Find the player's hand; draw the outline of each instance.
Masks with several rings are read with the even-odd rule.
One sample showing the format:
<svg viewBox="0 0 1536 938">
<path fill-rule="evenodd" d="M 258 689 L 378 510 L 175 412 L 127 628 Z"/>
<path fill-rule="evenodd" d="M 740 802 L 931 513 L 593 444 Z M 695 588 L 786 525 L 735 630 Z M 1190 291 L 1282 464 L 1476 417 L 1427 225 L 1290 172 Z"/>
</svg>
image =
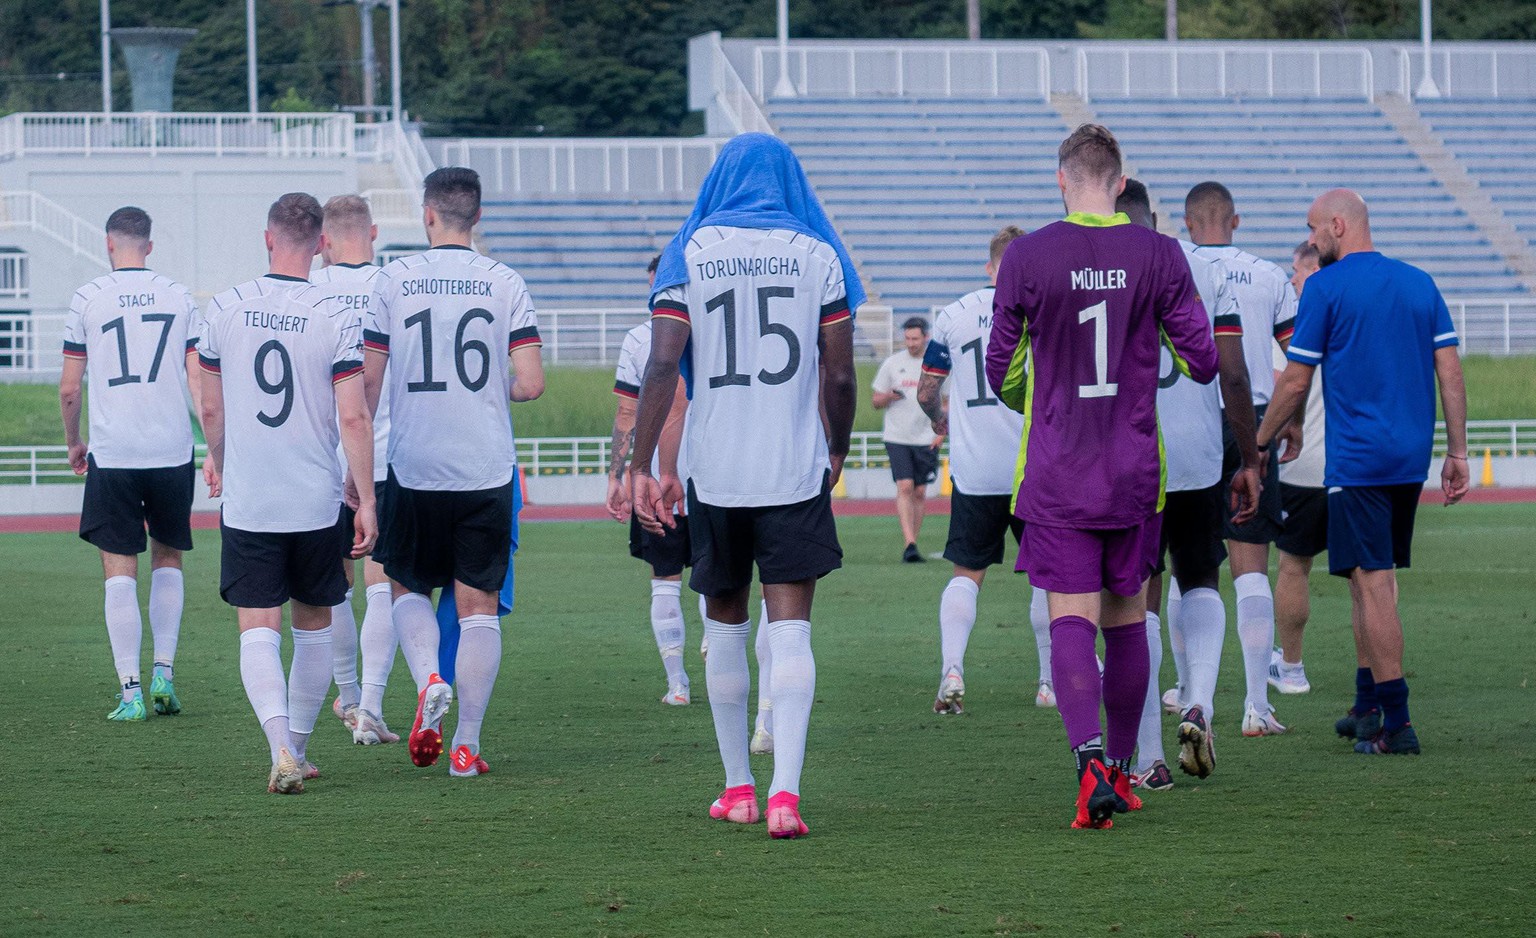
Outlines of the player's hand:
<svg viewBox="0 0 1536 938">
<path fill-rule="evenodd" d="M 86 474 L 88 468 L 87 453 L 87 444 L 82 441 L 69 446 L 67 458 L 70 466 L 75 474 L 79 476 Z"/>
<path fill-rule="evenodd" d="M 378 532 L 375 505 L 371 503 L 357 506 L 354 521 L 354 539 L 351 551 L 351 558 L 358 559 L 371 554 L 377 540 Z"/>
<path fill-rule="evenodd" d="M 1257 512 L 1262 486 L 1260 474 L 1256 467 L 1244 467 L 1235 472 L 1230 491 L 1230 506 L 1233 513 L 1232 522 L 1238 526 L 1253 519 Z"/>
<path fill-rule="evenodd" d="M 670 512 L 675 515 L 686 515 L 685 490 L 683 482 L 676 473 L 664 473 L 660 479 L 663 499 Z"/>
<path fill-rule="evenodd" d="M 202 467 L 203 476 L 209 490 L 210 497 L 219 498 L 222 493 L 222 484 L 221 475 L 212 457 L 206 457 Z"/>
<path fill-rule="evenodd" d="M 1466 459 L 1454 459 L 1447 457 L 1444 462 L 1441 475 L 1443 492 L 1447 506 L 1457 503 L 1468 493 L 1470 485 L 1470 469 Z"/>
<path fill-rule="evenodd" d="M 616 521 L 623 522 L 628 521 L 632 510 L 629 494 L 628 487 L 624 482 L 610 474 L 608 481 L 606 507 L 609 513 Z"/>
<path fill-rule="evenodd" d="M 1282 464 L 1292 462 L 1300 456 L 1303 448 L 1303 428 L 1300 419 L 1294 419 L 1276 436 L 1276 441 L 1285 443 L 1284 449 L 1278 461 Z"/>
<path fill-rule="evenodd" d="M 653 534 L 660 535 L 666 534 L 666 529 L 676 526 L 665 500 L 660 482 L 646 471 L 632 471 L 630 475 L 631 497 L 634 512 L 643 529 Z"/>
<path fill-rule="evenodd" d="M 935 438 L 929 446 L 932 451 L 938 452 L 941 448 L 948 433 L 938 433 Z M 947 429 L 947 417 L 946 419 L 946 431 Z"/>
<path fill-rule="evenodd" d="M 941 439 L 948 435 L 948 426 L 947 415 L 943 415 L 939 418 L 931 421 L 931 427 L 936 436 Z"/>
<path fill-rule="evenodd" d="M 831 469 L 830 476 L 830 485 L 835 487 L 841 478 L 846 458 L 846 454 L 830 454 Z"/>
<path fill-rule="evenodd" d="M 355 512 L 359 508 L 360 502 L 360 495 L 354 479 L 348 471 L 344 484 L 344 503 Z"/>
</svg>

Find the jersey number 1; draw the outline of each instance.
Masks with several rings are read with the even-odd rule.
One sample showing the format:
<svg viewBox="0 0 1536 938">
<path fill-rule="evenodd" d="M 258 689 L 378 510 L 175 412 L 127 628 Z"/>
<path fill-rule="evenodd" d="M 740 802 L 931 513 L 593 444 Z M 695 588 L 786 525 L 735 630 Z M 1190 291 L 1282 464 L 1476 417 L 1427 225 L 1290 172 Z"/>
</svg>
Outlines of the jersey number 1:
<svg viewBox="0 0 1536 938">
<path fill-rule="evenodd" d="M 1113 397 L 1118 394 L 1118 383 L 1108 382 L 1107 302 L 1100 302 L 1079 312 L 1079 325 L 1093 322 L 1094 334 L 1094 362 L 1096 383 L 1091 385 L 1080 385 L 1078 389 L 1079 398 L 1094 398 Z"/>
</svg>

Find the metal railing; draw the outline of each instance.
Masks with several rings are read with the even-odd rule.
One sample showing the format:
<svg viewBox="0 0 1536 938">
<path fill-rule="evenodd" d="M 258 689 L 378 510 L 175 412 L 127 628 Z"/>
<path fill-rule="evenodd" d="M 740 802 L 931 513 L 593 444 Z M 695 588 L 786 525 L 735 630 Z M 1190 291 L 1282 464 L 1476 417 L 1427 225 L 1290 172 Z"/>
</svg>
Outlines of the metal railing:
<svg viewBox="0 0 1536 938">
<path fill-rule="evenodd" d="M 25 252 L 7 250 L 0 254 L 0 299 L 20 300 L 30 296 L 30 270 L 29 255 Z"/>
<path fill-rule="evenodd" d="M 723 141 L 716 138 L 546 138 L 504 139 L 464 139 L 440 143 L 440 153 L 444 164 L 466 166 L 478 171 L 487 192 L 512 193 L 629 193 L 686 192 L 696 189 L 708 172 Z"/>
<path fill-rule="evenodd" d="M 710 35 L 710 45 L 713 64 L 714 89 L 719 100 L 736 133 L 760 132 L 772 134 L 776 132 L 763 107 L 761 94 L 755 95 L 749 90 L 735 67 L 724 53 L 720 41 L 720 36 L 717 32 Z"/>
<path fill-rule="evenodd" d="M 1506 299 L 1488 299 L 1446 300 L 1459 336 L 1461 354 L 1508 355 L 1536 353 L 1536 298 L 1510 298 Z"/>
<path fill-rule="evenodd" d="M 551 364 L 606 364 L 616 362 L 624 338 L 628 331 L 648 319 L 649 312 L 643 308 L 613 309 L 541 309 L 538 313 L 545 360 Z"/>
<path fill-rule="evenodd" d="M 26 312 L 0 312 L 0 376 L 14 379 L 34 378 L 38 380 L 49 380 L 56 377 L 62 365 L 62 344 L 67 313 L 63 309 Z"/>
<path fill-rule="evenodd" d="M 220 156 L 260 156 L 276 158 L 351 158 L 354 153 L 354 117 L 346 113 L 277 113 L 253 114 L 197 113 L 19 113 L 0 118 L 0 158 L 35 154 L 88 156 L 105 153 L 159 154 L 172 153 Z"/>
<path fill-rule="evenodd" d="M 1450 46 L 1442 45 L 1431 54 L 1430 72 L 1441 95 L 1447 97 L 1497 98 L 1506 95 L 1529 99 L 1536 85 L 1536 49 L 1492 45 Z M 1397 67 L 1397 91 L 1405 97 L 1415 97 L 1424 69 L 1422 52 L 1401 47 L 1395 51 Z"/>
<path fill-rule="evenodd" d="M 1076 52 L 1076 90 L 1086 101 L 1096 98 L 1255 97 L 1313 97 L 1374 99 L 1374 63 L 1370 50 L 1360 47 L 1322 48 L 1262 46 L 1256 47 L 1170 44 L 1079 47 Z"/>
<path fill-rule="evenodd" d="M 368 201 L 373 223 L 380 225 L 413 226 L 419 227 L 422 223 L 422 195 L 420 189 L 369 189 L 359 194 Z"/>
<path fill-rule="evenodd" d="M 812 97 L 912 96 L 917 97 L 1034 97 L 1049 101 L 1051 90 L 1050 53 L 1043 47 L 946 42 L 911 42 L 893 44 L 824 45 L 819 43 L 792 44 L 788 52 L 790 77 L 798 93 Z M 752 91 L 758 100 L 766 100 L 779 79 L 779 62 L 776 46 L 764 45 L 753 49 Z"/>
<path fill-rule="evenodd" d="M 70 249 L 75 256 L 84 257 L 105 268 L 111 267 L 104 253 L 105 237 L 101 228 L 88 222 L 38 193 L 30 191 L 0 192 L 0 230 L 16 227 L 25 227 L 38 231 Z"/>
</svg>

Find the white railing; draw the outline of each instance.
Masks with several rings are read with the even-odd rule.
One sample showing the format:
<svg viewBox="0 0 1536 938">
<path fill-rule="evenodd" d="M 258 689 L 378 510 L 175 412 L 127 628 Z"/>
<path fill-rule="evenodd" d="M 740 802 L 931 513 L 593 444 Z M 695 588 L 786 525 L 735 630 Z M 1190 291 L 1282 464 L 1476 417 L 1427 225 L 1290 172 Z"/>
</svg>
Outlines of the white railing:
<svg viewBox="0 0 1536 938">
<path fill-rule="evenodd" d="M 30 296 L 30 274 L 29 255 L 24 252 L 1 249 L 5 253 L 0 253 L 0 299 L 20 300 Z"/>
<path fill-rule="evenodd" d="M 1536 420 L 1517 420 L 1513 421 L 1467 421 L 1468 451 L 1477 456 L 1487 452 L 1494 456 L 1536 456 Z M 1443 423 L 1436 423 L 1433 452 L 1437 457 L 1444 456 L 1446 452 L 1445 428 Z"/>
<path fill-rule="evenodd" d="M 789 47 L 789 74 L 798 94 L 813 97 L 1031 97 L 1048 100 L 1052 89 L 1049 51 L 1042 47 L 947 42 L 943 43 L 911 42 L 895 44 L 826 45 L 806 42 Z M 765 100 L 779 80 L 779 60 L 776 46 L 762 45 L 754 48 L 752 90 L 758 100 Z"/>
<path fill-rule="evenodd" d="M 1076 52 L 1076 91 L 1087 101 L 1095 98 L 1254 97 L 1310 97 L 1374 99 L 1374 65 L 1370 50 L 1361 47 L 1325 48 L 1261 46 L 1252 48 L 1198 44 L 1080 46 Z"/>
<path fill-rule="evenodd" d="M 1447 300 L 1447 304 L 1457 329 L 1461 354 L 1512 355 L 1536 353 L 1536 298 L 1510 298 L 1506 299 L 1489 299 Z"/>
<path fill-rule="evenodd" d="M 762 105 L 762 96 L 753 94 L 748 88 L 735 67 L 724 53 L 720 41 L 720 36 L 717 32 L 710 35 L 710 46 L 713 65 L 714 86 L 717 98 L 737 133 L 760 132 L 772 134 L 776 133 Z"/>
<path fill-rule="evenodd" d="M 29 191 L 0 192 L 0 229 L 15 227 L 27 227 L 44 234 L 70 249 L 74 255 L 84 257 L 105 268 L 111 266 L 104 254 L 105 238 L 103 228 L 90 223 L 38 193 Z"/>
<path fill-rule="evenodd" d="M 543 138 L 505 139 L 463 139 L 440 144 L 443 164 L 467 166 L 480 173 L 485 191 L 493 193 L 633 193 L 688 192 L 697 188 L 707 174 L 723 141 L 716 138 Z"/>
<path fill-rule="evenodd" d="M 377 225 L 410 226 L 420 226 L 422 222 L 422 197 L 420 189 L 370 189 L 359 194 L 368 201 L 373 222 Z"/>
<path fill-rule="evenodd" d="M 62 346 L 66 313 L 62 310 L 27 312 L 0 312 L 0 375 L 13 378 L 35 377 L 41 379 L 56 376 L 62 364 Z"/>
<path fill-rule="evenodd" d="M 106 153 L 158 154 L 169 153 L 221 156 L 261 156 L 279 158 L 352 158 L 354 151 L 354 117 L 347 113 L 272 113 L 256 114 L 190 113 L 19 113 L 0 118 L 0 158 L 31 154 L 87 156 Z"/>
<path fill-rule="evenodd" d="M 1431 55 L 1431 75 L 1441 95 L 1447 97 L 1496 98 L 1507 95 L 1529 99 L 1536 88 L 1536 49 L 1492 46 L 1442 46 Z M 1398 71 L 1397 91 L 1405 97 L 1414 97 L 1423 76 L 1424 66 L 1422 52 L 1401 47 L 1395 51 Z"/>
</svg>

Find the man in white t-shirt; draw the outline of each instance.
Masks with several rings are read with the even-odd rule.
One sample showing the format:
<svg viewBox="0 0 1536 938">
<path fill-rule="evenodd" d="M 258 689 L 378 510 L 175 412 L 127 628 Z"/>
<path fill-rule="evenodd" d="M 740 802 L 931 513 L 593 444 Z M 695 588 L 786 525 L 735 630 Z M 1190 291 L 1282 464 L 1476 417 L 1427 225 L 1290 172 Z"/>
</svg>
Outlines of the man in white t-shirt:
<svg viewBox="0 0 1536 938">
<path fill-rule="evenodd" d="M 485 774 L 490 768 L 480 752 L 480 731 L 502 658 L 499 596 L 512 563 L 516 457 L 508 403 L 535 400 L 545 389 L 536 313 L 523 280 L 514 270 L 472 250 L 472 233 L 481 213 L 481 186 L 477 173 L 462 167 L 444 167 L 424 180 L 424 219 L 430 250 L 394 261 L 379 272 L 365 332 L 368 396 L 376 402 L 388 387 L 391 411 L 386 498 L 391 517 L 384 529 L 384 568 L 392 583 L 396 632 L 418 690 L 418 707 L 407 747 L 414 765 L 434 766 L 443 748 L 440 725 L 455 692 L 438 674 L 440 632 L 431 597 L 435 589 L 453 588 L 460 630 L 455 669 L 460 710 L 450 757 L 450 774 L 458 778 Z"/>
<path fill-rule="evenodd" d="M 964 656 L 976 617 L 978 596 L 987 568 L 1003 561 L 1007 535 L 1011 530 L 1016 544 L 1023 524 L 1011 510 L 1014 471 L 1023 428 L 1023 415 L 1002 405 L 987 385 L 983 364 L 990 334 L 997 265 L 1008 246 L 1024 232 L 1010 224 L 992 238 L 985 270 L 991 285 L 964 295 L 935 316 L 933 335 L 925 350 L 916 399 L 937 436 L 951 434 L 951 470 L 954 486 L 945 558 L 954 564 L 953 574 L 940 599 L 941 681 L 933 707 L 938 714 L 964 713 Z M 1033 591 L 1030 616 L 1037 643 L 1040 669 L 1036 706 L 1054 706 L 1055 700 L 1051 682 L 1049 620 L 1044 591 Z M 949 388 L 947 409 L 940 401 L 944 384 Z"/>
<path fill-rule="evenodd" d="M 372 428 L 362 381 L 361 323 L 358 314 L 311 285 L 306 278 L 319 247 L 323 215 L 318 201 L 305 193 L 288 193 L 269 209 L 266 234 L 270 273 L 217 295 L 209 303 L 199 345 L 203 387 L 203 414 L 210 459 L 204 471 L 212 495 L 223 495 L 220 594 L 239 613 L 241 674 L 246 691 L 268 740 L 272 763 L 268 791 L 286 794 L 302 793 L 304 779 L 320 775 L 306 757 L 307 744 L 332 679 L 331 610 L 345 596 L 346 582 L 337 559 L 343 548 L 343 472 L 336 450 L 344 447 L 354 481 L 360 481 L 351 555 L 361 557 L 372 548 L 377 529 L 372 477 Z M 280 652 L 283 604 L 290 603 L 294 648 L 290 675 L 285 681 Z"/>
<path fill-rule="evenodd" d="M 153 639 L 154 670 L 150 691 L 154 711 L 168 715 L 181 712 L 173 684 L 173 667 L 184 604 L 182 552 L 192 549 L 190 518 L 194 482 L 193 436 L 184 396 L 186 388 L 200 411 L 199 384 L 187 364 L 196 351 L 196 307 L 187 288 L 145 268 L 152 247 L 150 218 L 141 208 L 121 207 L 106 222 L 106 247 L 113 271 L 86 284 L 73 297 L 65 329 L 60 399 L 70 465 L 87 480 L 78 534 L 100 551 L 105 581 L 105 615 L 109 639 L 121 687 L 121 702 L 107 717 L 114 721 L 142 721 L 148 716 L 139 679 L 143 627 L 137 592 L 138 555 L 151 549 L 150 621 Z M 88 442 L 80 436 L 82 381 L 89 371 L 91 390 Z"/>
<path fill-rule="evenodd" d="M 348 547 L 341 561 L 348 585 L 346 599 L 332 609 L 332 643 L 335 681 L 339 690 L 332 709 L 351 734 L 355 744 L 370 745 L 399 741 L 382 720 L 382 698 L 396 655 L 397 644 L 392 617 L 392 597 L 376 542 L 374 551 L 362 561 L 367 601 L 360 633 L 352 605 L 355 561 L 350 552 L 354 511 L 345 506 L 342 519 Z M 373 263 L 373 246 L 377 233 L 367 201 L 358 195 L 335 196 L 325 204 L 320 254 L 324 266 L 312 272 L 311 280 L 317 288 L 360 316 L 367 315 L 379 267 Z M 373 477 L 376 504 L 381 502 L 386 475 L 389 420 L 388 393 L 384 393 L 373 419 Z M 381 531 L 388 519 L 386 512 L 378 512 Z M 358 673 L 359 649 L 362 657 L 362 681 Z M 345 452 L 338 454 L 346 467 Z"/>
<path fill-rule="evenodd" d="M 904 348 L 883 361 L 872 384 L 874 409 L 885 411 L 882 436 L 897 489 L 896 508 L 905 545 L 902 560 L 909 563 L 926 561 L 917 545 L 925 509 L 926 487 L 936 479 L 938 468 L 938 452 L 944 439 L 933 431 L 931 422 L 915 398 L 922 374 L 923 355 L 929 339 L 929 324 L 920 317 L 910 317 L 902 325 Z"/>
<path fill-rule="evenodd" d="M 1323 370 L 1320 366 L 1306 401 L 1302 423 L 1305 445 L 1299 457 L 1281 467 L 1280 478 L 1283 518 L 1281 534 L 1275 540 L 1279 556 L 1275 593 L 1276 630 L 1281 652 L 1272 656 L 1268 683 L 1282 694 L 1306 694 L 1310 689 L 1302 658 L 1303 632 L 1310 615 L 1309 577 L 1314 558 L 1327 549 L 1327 492 L 1324 482 L 1325 454 L 1325 413 L 1323 399 Z M 1319 252 L 1310 242 L 1303 242 L 1294 250 L 1292 284 L 1299 298 L 1307 278 L 1319 269 Z M 1274 366 L 1277 372 L 1285 370 L 1285 358 L 1277 353 Z"/>
</svg>

